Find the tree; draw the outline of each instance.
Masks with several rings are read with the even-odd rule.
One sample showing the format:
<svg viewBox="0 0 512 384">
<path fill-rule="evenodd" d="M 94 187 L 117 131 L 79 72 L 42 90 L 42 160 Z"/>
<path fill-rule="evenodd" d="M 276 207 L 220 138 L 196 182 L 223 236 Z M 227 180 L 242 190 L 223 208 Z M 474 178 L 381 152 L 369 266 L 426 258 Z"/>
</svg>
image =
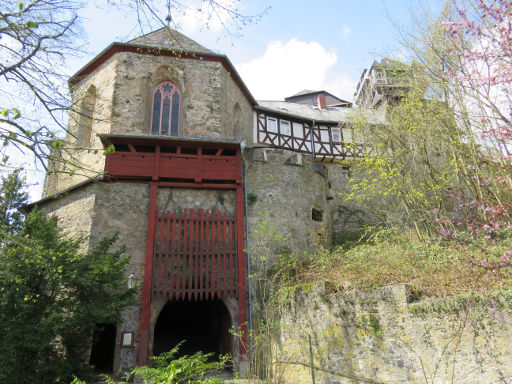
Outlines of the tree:
<svg viewBox="0 0 512 384">
<path fill-rule="evenodd" d="M 460 131 L 455 123 L 451 109 L 443 102 L 425 97 L 428 81 L 421 66 L 415 64 L 402 71 L 403 77 L 399 82 L 406 91 L 400 95 L 398 102 L 390 100 L 386 113 L 387 124 L 377 125 L 368 122 L 363 111 L 355 121 L 354 128 L 358 135 L 362 137 L 369 151 L 362 160 L 355 164 L 355 171 L 349 179 L 350 198 L 371 207 L 373 213 L 383 218 L 388 224 L 409 226 L 414 227 L 419 237 L 433 231 L 435 212 L 447 208 L 443 197 L 452 189 L 457 186 L 457 170 L 453 162 L 457 156 L 465 156 L 463 147 L 455 146 Z M 450 149 L 448 143 L 454 144 L 456 151 Z M 393 64 L 405 67 L 401 62 Z"/>
<path fill-rule="evenodd" d="M 80 251 L 83 239 L 71 240 L 61 238 L 55 219 L 48 218 L 40 211 L 36 209 L 26 214 L 25 220 L 14 230 L 10 229 L 9 224 L 0 226 L 0 330 L 0 382 L 19 383 L 55 383 L 70 379 L 73 374 L 80 374 L 86 371 L 85 356 L 90 344 L 92 334 L 97 323 L 115 323 L 120 321 L 121 309 L 132 302 L 135 289 L 127 289 L 124 274 L 129 258 L 123 256 L 124 248 L 112 251 L 116 238 L 104 238 L 88 255 Z M 19 220 L 10 214 L 24 198 L 19 176 L 15 174 L 5 179 L 0 188 L 1 203 L 7 213 L 7 223 Z"/>
<path fill-rule="evenodd" d="M 413 31 L 409 33 L 402 31 L 402 43 L 411 58 L 422 67 L 421 76 L 415 79 L 420 85 L 416 103 L 411 104 L 411 94 L 405 95 L 399 104 L 390 109 L 389 142 L 377 141 L 385 150 L 376 149 L 375 154 L 396 154 L 396 148 L 408 148 L 408 161 L 399 161 L 405 157 L 402 152 L 398 159 L 387 157 L 399 166 L 393 181 L 402 180 L 411 165 L 424 170 L 407 179 L 400 187 L 417 194 L 418 188 L 412 188 L 420 182 L 420 195 L 437 197 L 426 204 L 417 205 L 415 199 L 405 199 L 410 203 L 414 203 L 428 228 L 436 229 L 441 238 L 448 240 L 481 242 L 482 255 L 478 255 L 477 263 L 495 272 L 510 265 L 510 252 L 505 253 L 498 261 L 490 265 L 487 256 L 486 242 L 496 242 L 509 235 L 512 228 L 511 161 L 510 150 L 512 126 L 510 118 L 512 110 L 510 94 L 512 83 L 512 51 L 512 3 L 500 0 L 455 0 L 446 2 L 443 12 L 434 18 L 423 15 L 417 19 Z M 432 167 L 425 156 L 431 150 L 442 153 L 446 166 Z M 424 179 L 433 177 L 441 182 L 438 192 L 434 193 Z M 423 127 L 420 135 L 413 134 L 413 146 L 406 140 L 397 140 L 397 133 L 409 137 L 417 130 L 418 125 Z M 432 106 L 445 106 L 444 117 L 430 110 Z M 385 179 L 381 173 L 373 173 L 378 176 L 369 179 L 379 182 Z M 404 190 L 399 190 L 396 195 L 404 196 Z M 375 161 L 379 159 L 370 154 L 369 159 Z M 426 110 L 428 115 L 422 118 Z"/>
<path fill-rule="evenodd" d="M 72 162 L 71 156 L 62 156 L 62 151 L 68 151 L 64 147 L 61 139 L 67 131 L 67 120 L 71 111 L 78 117 L 90 117 L 83 111 L 81 99 L 73 105 L 68 92 L 67 81 L 69 74 L 66 65 L 66 59 L 71 56 L 81 54 L 86 40 L 79 27 L 81 19 L 79 13 L 85 3 L 77 0 L 32 0 L 28 1 L 4 0 L 0 5 L 0 163 L 6 166 L 13 155 L 17 157 L 35 156 L 39 164 L 46 168 L 48 164 L 48 160 L 52 160 L 53 166 L 57 170 L 60 162 Z M 242 15 L 236 8 L 236 2 L 227 2 L 210 0 L 201 2 L 199 6 L 187 6 L 177 0 L 168 0 L 169 23 L 177 27 L 172 16 L 180 13 L 200 15 L 206 25 L 216 20 L 226 27 L 232 21 L 237 32 L 246 23 L 257 20 L 262 15 L 250 16 Z M 133 0 L 128 1 L 106 0 L 106 6 L 118 11 L 124 8 L 137 14 L 139 22 L 139 30 L 142 35 L 150 29 L 167 25 L 166 21 L 161 18 L 157 9 L 160 3 L 152 0 L 145 1 Z M 66 167 L 60 167 L 70 173 L 74 167 L 81 167 L 79 163 L 73 163 Z M 54 149 L 49 152 L 48 146 Z"/>
</svg>

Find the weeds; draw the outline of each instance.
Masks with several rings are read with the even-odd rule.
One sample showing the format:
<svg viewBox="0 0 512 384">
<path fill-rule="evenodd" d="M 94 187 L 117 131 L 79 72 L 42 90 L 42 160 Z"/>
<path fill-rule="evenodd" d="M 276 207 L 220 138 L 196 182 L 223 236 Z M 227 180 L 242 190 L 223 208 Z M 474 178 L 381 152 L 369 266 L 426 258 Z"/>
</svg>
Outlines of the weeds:
<svg viewBox="0 0 512 384">
<path fill-rule="evenodd" d="M 154 367 L 143 366 L 132 369 L 125 379 L 125 383 L 132 382 L 133 378 L 137 377 L 136 382 L 141 382 L 145 384 L 221 384 L 225 382 L 217 377 L 214 373 L 224 369 L 230 356 L 221 356 L 219 361 L 211 361 L 213 354 L 206 354 L 199 352 L 192 355 L 185 355 L 179 358 L 175 358 L 183 341 L 168 352 L 152 357 Z M 102 375 L 107 384 L 119 384 L 119 381 L 115 381 L 106 375 Z M 75 377 L 71 384 L 87 384 Z"/>
<path fill-rule="evenodd" d="M 512 286 L 512 271 L 504 268 L 498 278 L 477 265 L 481 248 L 478 243 L 461 245 L 454 242 L 419 241 L 413 232 L 386 230 L 377 231 L 369 236 L 366 232 L 361 240 L 339 246 L 329 250 L 324 250 L 310 257 L 307 263 L 303 262 L 300 271 L 295 270 L 296 280 L 292 284 L 302 284 L 319 280 L 332 282 L 345 289 L 370 289 L 393 284 L 408 284 L 410 290 L 421 296 L 437 297 L 468 292 L 479 293 Z M 512 241 L 508 239 L 486 248 L 486 258 L 491 253 L 499 261 L 503 251 L 511 247 Z"/>
</svg>

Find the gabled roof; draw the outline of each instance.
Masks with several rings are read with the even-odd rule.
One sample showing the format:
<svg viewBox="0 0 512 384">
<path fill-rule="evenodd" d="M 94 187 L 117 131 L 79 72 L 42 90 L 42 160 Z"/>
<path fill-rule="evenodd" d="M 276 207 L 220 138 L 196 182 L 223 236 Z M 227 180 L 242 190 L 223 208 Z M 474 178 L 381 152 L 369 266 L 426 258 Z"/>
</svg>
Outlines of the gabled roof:
<svg viewBox="0 0 512 384">
<path fill-rule="evenodd" d="M 183 51 L 209 54 L 213 54 L 214 52 L 201 45 L 183 34 L 169 27 L 164 27 L 157 30 L 131 40 L 127 43 L 147 46 L 164 47 L 168 49 L 183 50 Z"/>
<path fill-rule="evenodd" d="M 299 96 L 307 95 L 309 94 L 321 92 L 322 91 L 309 90 L 305 89 L 293 95 L 286 98 L 286 99 L 293 98 Z"/>
<path fill-rule="evenodd" d="M 250 104 L 255 105 L 257 103 L 231 62 L 226 55 L 217 54 L 202 46 L 193 40 L 174 30 L 165 27 L 132 40 L 127 43 L 115 42 L 111 44 L 70 77 L 69 84 L 77 84 L 81 79 L 94 71 L 115 54 L 121 52 L 127 52 L 146 55 L 176 57 L 182 59 L 187 59 L 214 62 L 220 62 L 238 86 Z"/>
<path fill-rule="evenodd" d="M 345 100 L 339 98 L 324 90 L 305 90 L 307 89 L 301 91 L 294 95 L 285 98 L 286 103 L 287 102 L 299 103 L 303 104 L 316 105 L 318 96 L 322 95 L 326 97 L 326 102 L 327 106 L 345 106 L 350 107 L 351 103 Z"/>
</svg>

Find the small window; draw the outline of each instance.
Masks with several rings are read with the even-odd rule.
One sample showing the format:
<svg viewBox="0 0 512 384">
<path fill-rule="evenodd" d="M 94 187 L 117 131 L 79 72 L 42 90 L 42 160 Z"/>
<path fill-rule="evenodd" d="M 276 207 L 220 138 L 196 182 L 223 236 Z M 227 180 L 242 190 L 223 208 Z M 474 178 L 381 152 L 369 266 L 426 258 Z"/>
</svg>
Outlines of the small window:
<svg viewBox="0 0 512 384">
<path fill-rule="evenodd" d="M 285 120 L 280 120 L 280 133 L 284 135 L 290 136 L 291 134 L 291 125 L 289 121 Z"/>
<path fill-rule="evenodd" d="M 313 208 L 312 207 L 311 216 L 312 220 L 320 222 L 323 221 L 323 211 L 319 209 Z"/>
<path fill-rule="evenodd" d="M 278 127 L 277 120 L 276 118 L 268 117 L 267 118 L 267 132 L 277 133 L 278 131 Z"/>
<path fill-rule="evenodd" d="M 153 95 L 152 119 L 151 126 L 151 133 L 155 134 L 177 136 L 178 134 L 179 110 L 180 96 L 178 88 L 172 83 L 168 81 L 164 81 L 156 86 Z"/>
<path fill-rule="evenodd" d="M 332 141 L 335 143 L 340 143 L 342 140 L 341 129 L 339 128 L 333 128 L 331 129 Z"/>
</svg>

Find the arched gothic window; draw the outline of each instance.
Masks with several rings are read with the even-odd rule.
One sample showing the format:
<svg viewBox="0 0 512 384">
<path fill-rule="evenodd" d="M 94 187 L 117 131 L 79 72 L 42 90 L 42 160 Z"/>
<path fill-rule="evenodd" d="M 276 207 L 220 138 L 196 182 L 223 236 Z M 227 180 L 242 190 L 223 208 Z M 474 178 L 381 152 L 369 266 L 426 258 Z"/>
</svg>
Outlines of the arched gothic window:
<svg viewBox="0 0 512 384">
<path fill-rule="evenodd" d="M 92 126 L 94 121 L 93 117 L 97 101 L 96 88 L 92 85 L 87 91 L 82 100 L 79 118 L 78 130 L 76 135 L 77 143 L 78 147 L 83 148 L 90 146 L 92 130 Z"/>
<path fill-rule="evenodd" d="M 178 135 L 178 131 L 180 96 L 179 91 L 175 84 L 169 81 L 165 81 L 157 85 L 154 91 L 153 96 L 152 114 L 151 133 L 156 134 L 176 136 Z"/>
</svg>

